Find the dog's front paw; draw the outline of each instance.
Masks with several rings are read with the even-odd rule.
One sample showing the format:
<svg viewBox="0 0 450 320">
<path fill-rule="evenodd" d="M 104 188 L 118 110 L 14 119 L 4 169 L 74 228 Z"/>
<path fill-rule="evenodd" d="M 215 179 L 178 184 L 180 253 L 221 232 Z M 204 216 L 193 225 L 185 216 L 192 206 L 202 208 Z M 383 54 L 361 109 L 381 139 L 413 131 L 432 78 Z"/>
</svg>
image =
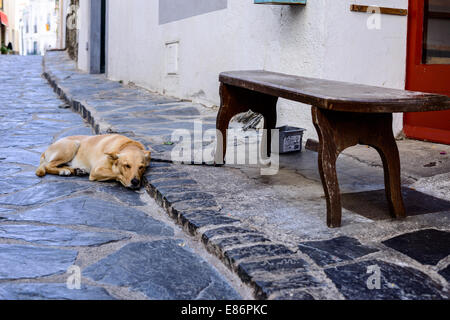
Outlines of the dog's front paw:
<svg viewBox="0 0 450 320">
<path fill-rule="evenodd" d="M 78 168 L 73 171 L 75 171 L 75 175 L 79 177 L 85 176 L 89 175 L 89 171 L 88 173 L 87 171 L 83 169 L 78 169 Z"/>
</svg>

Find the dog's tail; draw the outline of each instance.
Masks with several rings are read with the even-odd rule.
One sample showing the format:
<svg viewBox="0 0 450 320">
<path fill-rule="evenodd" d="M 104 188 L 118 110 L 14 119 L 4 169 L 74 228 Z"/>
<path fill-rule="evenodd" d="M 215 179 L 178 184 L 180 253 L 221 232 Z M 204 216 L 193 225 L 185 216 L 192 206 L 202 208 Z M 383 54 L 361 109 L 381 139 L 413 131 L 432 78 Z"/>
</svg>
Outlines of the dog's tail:
<svg viewBox="0 0 450 320">
<path fill-rule="evenodd" d="M 46 174 L 46 170 L 45 168 L 46 164 L 45 153 L 41 155 L 40 165 L 36 171 L 36 175 L 39 177 L 44 177 Z"/>
</svg>

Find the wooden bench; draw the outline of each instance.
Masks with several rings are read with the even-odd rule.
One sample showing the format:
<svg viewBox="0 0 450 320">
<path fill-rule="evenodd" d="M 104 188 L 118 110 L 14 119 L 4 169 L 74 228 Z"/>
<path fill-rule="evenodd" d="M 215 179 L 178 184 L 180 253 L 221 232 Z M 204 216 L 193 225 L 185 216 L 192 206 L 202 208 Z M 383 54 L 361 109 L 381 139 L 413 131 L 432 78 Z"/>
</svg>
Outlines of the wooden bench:
<svg viewBox="0 0 450 320">
<path fill-rule="evenodd" d="M 226 133 L 232 116 L 251 110 L 261 114 L 265 117 L 265 130 L 275 129 L 277 118 L 276 104 L 279 97 L 311 105 L 313 121 L 318 133 L 320 142 L 319 153 L 319 169 L 325 193 L 327 205 L 327 223 L 329 227 L 340 227 L 342 211 L 339 187 L 336 170 L 336 161 L 339 155 L 344 149 L 358 144 L 369 145 L 378 151 L 383 161 L 385 176 L 385 187 L 391 215 L 403 219 L 406 215 L 401 190 L 399 154 L 392 128 L 393 113 L 434 111 L 450 109 L 450 98 L 442 95 L 422 93 L 341 82 L 294 76 L 264 71 L 234 71 L 220 74 L 220 87 L 221 105 L 217 119 L 217 128 L 222 134 L 222 143 L 218 140 L 216 156 L 216 164 L 223 164 L 226 151 Z M 269 133 L 267 142 L 268 152 L 270 156 L 271 136 Z"/>
</svg>

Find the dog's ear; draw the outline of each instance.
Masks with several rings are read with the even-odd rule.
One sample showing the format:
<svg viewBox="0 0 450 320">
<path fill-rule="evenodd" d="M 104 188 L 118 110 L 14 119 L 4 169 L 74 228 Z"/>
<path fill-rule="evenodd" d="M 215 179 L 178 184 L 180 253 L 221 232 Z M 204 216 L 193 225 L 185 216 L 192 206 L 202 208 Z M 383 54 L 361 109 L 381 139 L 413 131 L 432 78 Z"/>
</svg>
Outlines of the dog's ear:
<svg viewBox="0 0 450 320">
<path fill-rule="evenodd" d="M 117 161 L 119 159 L 119 155 L 116 153 L 106 153 L 107 157 L 108 155 L 109 160 L 113 161 Z"/>
<path fill-rule="evenodd" d="M 151 153 L 150 151 L 145 151 L 144 153 L 146 162 L 148 163 L 146 164 L 149 164 L 151 160 Z"/>
</svg>

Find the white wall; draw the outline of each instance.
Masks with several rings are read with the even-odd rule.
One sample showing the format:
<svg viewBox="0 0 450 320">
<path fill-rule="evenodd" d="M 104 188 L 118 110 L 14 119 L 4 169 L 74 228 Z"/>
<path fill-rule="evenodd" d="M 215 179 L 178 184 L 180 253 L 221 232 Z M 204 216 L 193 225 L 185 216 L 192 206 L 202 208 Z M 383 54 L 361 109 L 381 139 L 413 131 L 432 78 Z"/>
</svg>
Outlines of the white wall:
<svg viewBox="0 0 450 320">
<path fill-rule="evenodd" d="M 80 6 L 77 16 L 78 40 L 78 68 L 84 71 L 88 72 L 89 68 L 89 55 L 88 46 L 90 27 L 90 0 L 80 0 L 79 4 Z M 99 1 L 95 0 L 93 1 Z"/>
<path fill-rule="evenodd" d="M 243 69 L 262 69 L 299 75 L 355 82 L 404 89 L 405 77 L 407 17 L 382 15 L 381 30 L 369 30 L 366 23 L 370 14 L 350 12 L 351 3 L 407 8 L 408 0 L 309 0 L 306 7 L 261 5 L 255 5 L 252 0 L 228 0 L 228 9 L 217 11 L 162 25 L 158 25 L 158 0 L 109 0 L 108 76 L 114 80 L 132 81 L 139 85 L 162 93 L 215 105 L 219 104 L 218 86 L 218 74 L 223 71 Z M 311 121 L 310 108 L 293 102 L 279 101 L 279 125 L 290 124 L 308 129 L 307 137 L 317 137 Z M 179 74 L 175 76 L 165 74 L 165 43 L 179 40 Z M 397 116 L 395 125 L 396 133 L 402 128 L 402 116 Z M 85 45 L 80 34 L 80 50 L 84 49 Z"/>
</svg>

